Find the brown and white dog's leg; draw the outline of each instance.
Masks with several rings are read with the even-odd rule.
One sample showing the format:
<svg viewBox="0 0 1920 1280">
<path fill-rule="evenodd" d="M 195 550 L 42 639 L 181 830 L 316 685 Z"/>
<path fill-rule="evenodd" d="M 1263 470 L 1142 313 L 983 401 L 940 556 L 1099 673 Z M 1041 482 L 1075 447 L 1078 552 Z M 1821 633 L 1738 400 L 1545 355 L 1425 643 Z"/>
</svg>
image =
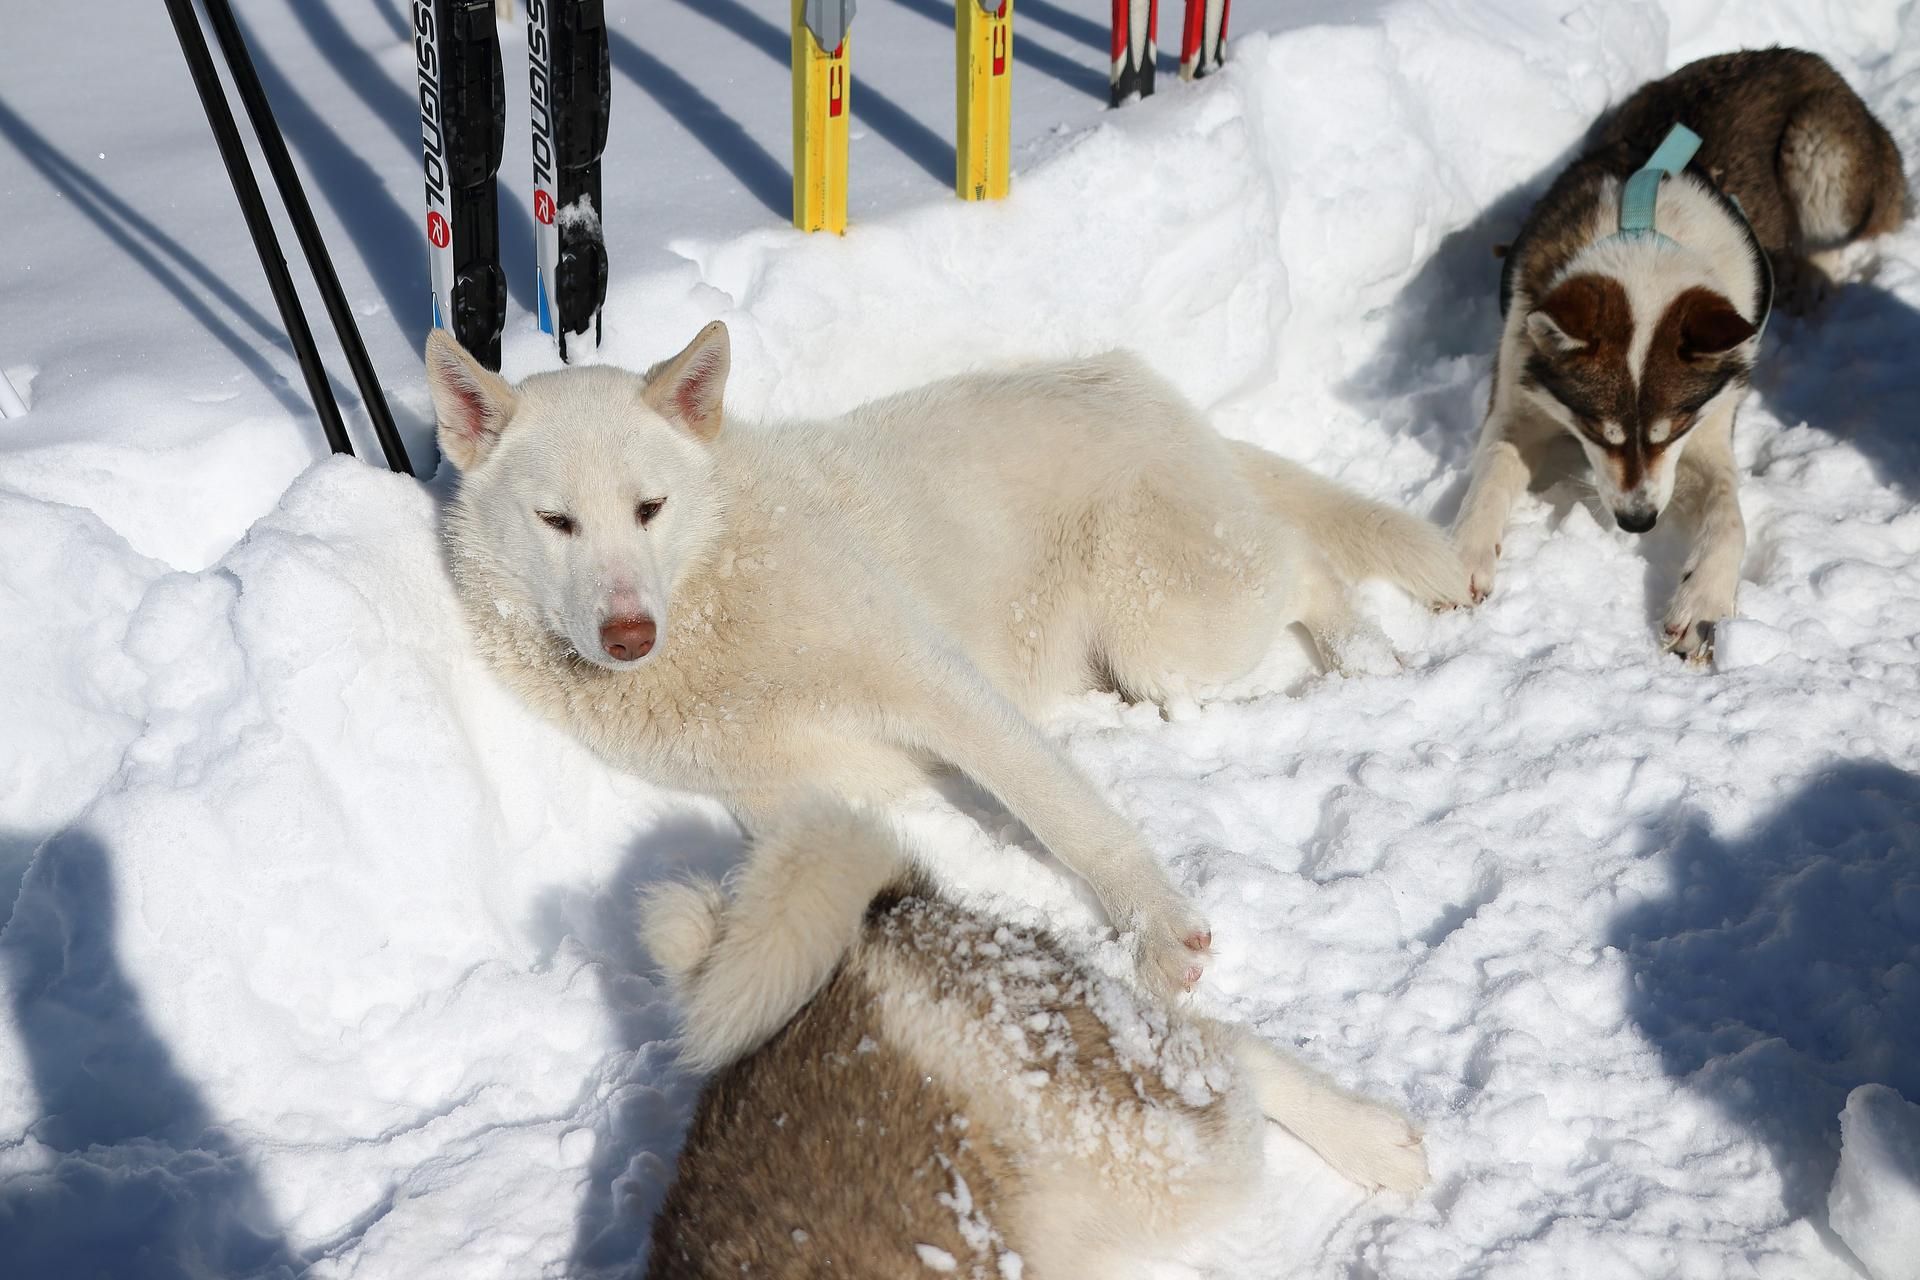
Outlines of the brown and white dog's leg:
<svg viewBox="0 0 1920 1280">
<path fill-rule="evenodd" d="M 1341 1175 L 1369 1190 L 1383 1188 L 1410 1195 L 1428 1182 L 1428 1170 L 1420 1136 L 1395 1108 L 1345 1092 L 1318 1072 L 1247 1033 L 1234 1032 L 1236 1055 L 1262 1113 L 1300 1138 Z"/>
<path fill-rule="evenodd" d="M 1512 434 L 1513 416 L 1496 405 L 1485 422 L 1473 461 L 1470 485 L 1452 529 L 1453 542 L 1467 570 L 1472 601 L 1479 604 L 1491 594 L 1502 541 L 1513 506 L 1530 482 L 1533 467 Z"/>
<path fill-rule="evenodd" d="M 1693 662 L 1703 662 L 1711 656 L 1715 624 L 1733 615 L 1746 538 L 1736 490 L 1737 476 L 1732 449 L 1733 405 L 1714 409 L 1710 418 L 1700 424 L 1678 464 L 1676 498 L 1690 507 L 1695 522 L 1692 541 L 1681 581 L 1672 598 L 1664 623 L 1664 639 L 1667 649 Z"/>
</svg>

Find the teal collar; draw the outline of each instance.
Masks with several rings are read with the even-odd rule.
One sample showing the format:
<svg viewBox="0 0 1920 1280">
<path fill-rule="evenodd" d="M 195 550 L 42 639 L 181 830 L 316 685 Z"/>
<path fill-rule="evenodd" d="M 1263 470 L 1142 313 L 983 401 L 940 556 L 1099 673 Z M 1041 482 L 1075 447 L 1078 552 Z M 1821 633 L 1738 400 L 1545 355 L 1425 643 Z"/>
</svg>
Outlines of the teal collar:
<svg viewBox="0 0 1920 1280">
<path fill-rule="evenodd" d="M 1655 226 L 1656 199 L 1663 179 L 1682 172 L 1702 145 L 1702 138 L 1685 125 L 1676 123 L 1643 166 L 1629 177 L 1621 191 L 1618 238 L 1648 237 L 1674 243 Z M 1761 287 L 1756 329 L 1763 334 L 1772 310 L 1774 283 L 1771 261 L 1759 243 L 1737 198 L 1720 192 L 1724 204 L 1742 224 L 1753 247 Z"/>
<path fill-rule="evenodd" d="M 1660 184 L 1665 177 L 1682 171 L 1701 146 L 1701 137 L 1683 124 L 1675 124 L 1645 164 L 1628 179 L 1620 196 L 1619 233 L 1626 236 L 1661 235 L 1655 227 L 1655 212 Z"/>
</svg>

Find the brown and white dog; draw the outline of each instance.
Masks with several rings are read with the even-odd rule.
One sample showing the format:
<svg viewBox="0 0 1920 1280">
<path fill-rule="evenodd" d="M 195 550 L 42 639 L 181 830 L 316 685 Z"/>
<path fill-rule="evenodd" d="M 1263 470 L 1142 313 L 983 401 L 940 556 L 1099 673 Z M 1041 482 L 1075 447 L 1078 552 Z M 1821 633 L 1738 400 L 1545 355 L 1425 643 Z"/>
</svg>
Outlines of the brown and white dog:
<svg viewBox="0 0 1920 1280">
<path fill-rule="evenodd" d="M 1746 535 L 1737 500 L 1732 434 L 1777 278 L 1799 300 L 1819 293 L 1848 243 L 1895 229 L 1906 216 L 1907 196 L 1901 158 L 1891 138 L 1839 75 L 1816 54 L 1780 48 L 1705 58 L 1642 88 L 1596 126 L 1585 150 L 1536 204 L 1508 255 L 1502 279 L 1503 333 L 1496 360 L 1492 398 L 1454 534 L 1476 603 L 1489 595 L 1509 513 L 1551 443 L 1570 433 L 1591 463 L 1600 497 L 1622 530 L 1645 533 L 1674 502 L 1689 510 L 1695 522 L 1682 579 L 1664 618 L 1666 648 L 1691 660 L 1709 657 L 1715 623 L 1732 615 Z M 1703 139 L 1693 163 L 1658 184 L 1652 233 L 1621 233 L 1622 191 L 1675 124 L 1686 124 Z"/>
<path fill-rule="evenodd" d="M 954 903 L 914 868 L 887 828 L 831 800 L 801 802 L 761 837 L 727 893 L 710 881 L 658 888 L 646 904 L 642 934 L 684 1007 L 683 1062 L 710 1072 L 653 1233 L 646 1280 L 728 1280 L 738 1276 L 886 1280 L 941 1274 L 996 1280 L 1124 1280 L 1145 1261 L 1215 1227 L 1259 1192 L 1265 1125 L 1281 1124 L 1357 1185 L 1412 1194 L 1428 1180 L 1421 1140 L 1396 1109 L 1354 1095 L 1246 1032 L 1164 1003 L 1090 967 L 1052 937 Z"/>
</svg>

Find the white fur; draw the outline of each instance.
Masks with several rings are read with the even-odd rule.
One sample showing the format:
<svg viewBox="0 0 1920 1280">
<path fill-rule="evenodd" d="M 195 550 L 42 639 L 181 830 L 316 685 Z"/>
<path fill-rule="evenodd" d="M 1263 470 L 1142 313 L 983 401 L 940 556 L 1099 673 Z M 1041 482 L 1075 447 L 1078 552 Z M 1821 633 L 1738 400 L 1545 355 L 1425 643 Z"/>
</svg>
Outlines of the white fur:
<svg viewBox="0 0 1920 1280">
<path fill-rule="evenodd" d="M 1554 344 L 1566 338 L 1523 290 L 1514 291 L 1502 336 L 1494 394 L 1473 463 L 1471 482 L 1453 528 L 1454 543 L 1469 573 L 1471 594 L 1477 602 L 1491 593 L 1501 541 L 1513 504 L 1526 489 L 1549 441 L 1559 432 L 1575 437 L 1587 458 L 1602 502 L 1612 511 L 1665 511 L 1682 489 L 1699 497 L 1690 576 L 1676 595 L 1665 635 L 1668 648 L 1688 658 L 1706 656 L 1712 622 L 1731 615 L 1744 542 L 1732 466 L 1731 437 L 1733 413 L 1746 388 L 1734 383 L 1706 406 L 1693 430 L 1666 447 L 1632 490 L 1619 489 L 1602 450 L 1578 431 L 1562 405 L 1543 391 L 1531 392 L 1520 383 L 1530 344 Z M 1605 183 L 1591 215 L 1590 242 L 1547 286 L 1545 293 L 1572 275 L 1595 274 L 1619 281 L 1629 301 L 1634 326 L 1627 362 L 1636 386 L 1643 375 L 1654 328 L 1675 298 L 1691 287 L 1707 287 L 1726 297 L 1747 321 L 1759 323 L 1754 304 L 1759 278 L 1747 233 L 1705 185 L 1688 173 L 1661 183 L 1654 220 L 1661 237 L 1617 237 L 1620 183 Z"/>
<path fill-rule="evenodd" d="M 1350 578 L 1382 574 L 1434 602 L 1464 602 L 1466 579 L 1444 537 L 1424 522 L 1366 501 L 1251 446 L 1227 443 L 1140 363 L 1123 355 L 948 381 L 864 406 L 837 421 L 718 425 L 725 361 L 700 357 L 726 334 L 714 325 L 646 380 L 605 367 L 538 375 L 507 391 L 429 349 L 447 454 L 466 470 L 448 521 L 450 560 L 481 650 L 514 687 L 613 761 L 665 783 L 720 795 L 750 826 L 810 786 L 881 802 L 923 785 L 928 762 L 952 764 L 992 792 L 1064 863 L 1088 880 L 1116 925 L 1132 934 L 1146 980 L 1166 992 L 1197 980 L 1209 932 L 1131 827 L 1035 727 L 1033 718 L 1086 684 L 1095 663 L 1132 695 L 1157 700 L 1236 678 L 1257 664 L 1282 628 L 1298 622 L 1319 641 L 1330 664 L 1376 660 L 1375 631 L 1351 610 Z M 611 662 L 596 644 L 598 629 L 631 595 L 658 621 L 657 644 L 639 661 Z M 490 442 L 461 434 L 474 398 L 501 427 Z M 566 538 L 541 523 L 539 511 L 564 510 L 579 526 Z M 639 499 L 667 499 L 645 530 L 631 516 Z M 713 413 L 699 425 L 673 416 L 688 404 Z"/>
<path fill-rule="evenodd" d="M 680 1057 L 695 1071 L 712 1071 L 755 1049 L 817 993 L 856 938 L 869 901 L 904 867 L 906 855 L 889 832 L 836 803 L 818 801 L 804 804 L 775 823 L 770 833 L 756 840 L 750 858 L 735 877 L 730 898 L 711 882 L 671 884 L 654 891 L 643 903 L 641 938 L 667 975 L 683 1005 L 685 1028 Z"/>
</svg>

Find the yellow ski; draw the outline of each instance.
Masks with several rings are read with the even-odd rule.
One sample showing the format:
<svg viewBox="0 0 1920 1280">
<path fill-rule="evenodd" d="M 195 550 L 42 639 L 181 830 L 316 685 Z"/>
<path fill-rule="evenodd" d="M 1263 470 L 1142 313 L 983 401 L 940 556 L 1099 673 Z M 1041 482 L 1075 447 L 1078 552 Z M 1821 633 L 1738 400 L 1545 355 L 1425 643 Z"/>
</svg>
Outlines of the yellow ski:
<svg viewBox="0 0 1920 1280">
<path fill-rule="evenodd" d="M 1012 0 L 956 0 L 957 106 L 958 132 L 956 190 L 960 198 L 974 200 L 1004 198 L 1008 191 L 1011 109 Z"/>
<path fill-rule="evenodd" d="M 855 0 L 793 0 L 792 47 L 793 118 L 793 223 L 800 230 L 845 232 L 848 171 L 848 130 L 850 107 L 850 26 Z"/>
</svg>

